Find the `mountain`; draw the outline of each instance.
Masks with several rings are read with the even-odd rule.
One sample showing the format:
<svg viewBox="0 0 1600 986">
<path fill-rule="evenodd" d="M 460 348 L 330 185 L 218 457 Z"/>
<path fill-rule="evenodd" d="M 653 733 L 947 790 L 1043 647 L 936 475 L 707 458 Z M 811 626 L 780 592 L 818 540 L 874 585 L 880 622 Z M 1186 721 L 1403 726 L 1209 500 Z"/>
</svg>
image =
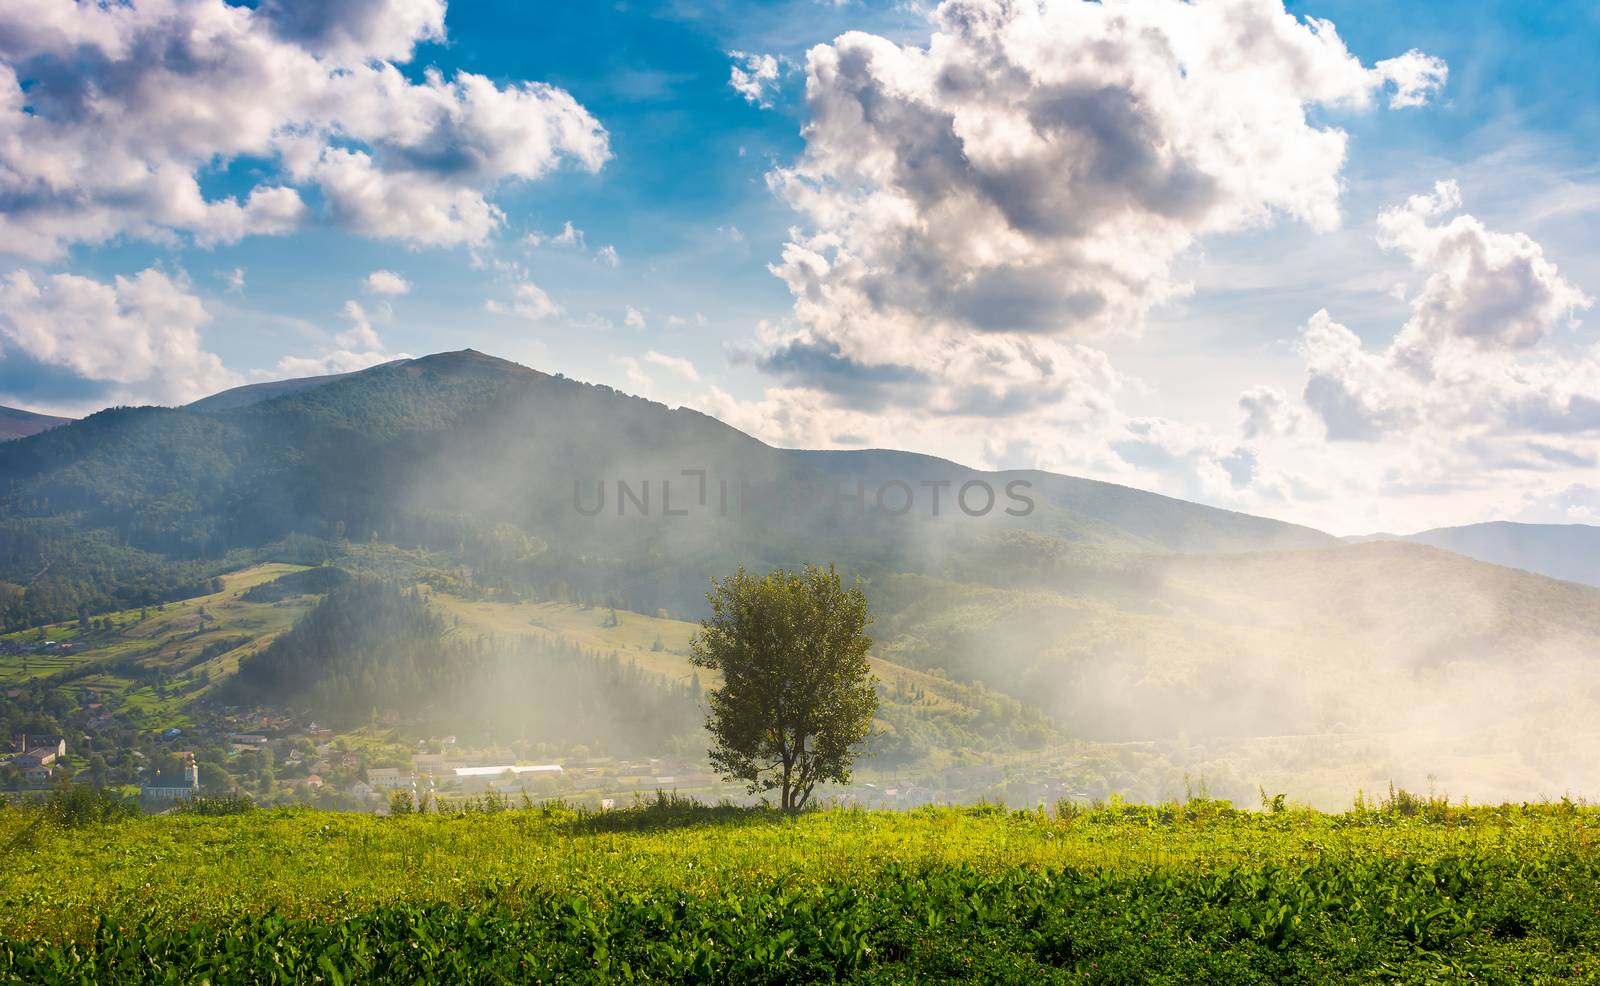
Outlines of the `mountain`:
<svg viewBox="0 0 1600 986">
<path fill-rule="evenodd" d="M 248 406 L 277 397 L 323 386 L 355 375 L 356 371 L 345 373 L 279 380 L 241 386 L 217 393 L 193 402 L 186 406 L 189 410 L 218 411 Z"/>
<path fill-rule="evenodd" d="M 30 436 L 67 423 L 73 419 L 40 414 L 24 410 L 0 406 L 0 442 Z"/>
<path fill-rule="evenodd" d="M 949 757 L 1018 716 L 994 711 L 1025 705 L 1068 735 L 1112 743 L 1168 744 L 1232 790 L 1252 790 L 1261 765 L 1305 764 L 1335 796 L 1394 779 L 1421 787 L 1430 772 L 1459 793 L 1529 796 L 1600 789 L 1594 766 L 1567 753 L 1600 739 L 1599 590 L 1482 562 L 1420 543 L 1347 544 L 1318 531 L 1095 481 L 1034 471 L 983 472 L 930 456 L 888 450 L 816 451 L 774 448 L 711 417 L 567 379 L 468 350 L 402 361 L 325 381 L 294 381 L 264 399 L 178 408 L 120 408 L 0 446 L 0 612 L 11 629 L 218 591 L 217 577 L 256 563 L 326 563 L 429 586 L 460 604 L 450 618 L 469 626 L 484 607 L 539 601 L 575 607 L 695 621 L 704 610 L 707 579 L 737 570 L 831 563 L 864 581 L 874 614 L 875 657 L 920 678 L 978 689 L 933 733 L 916 713 L 896 740 L 906 759 Z M 913 683 L 895 690 L 906 710 L 932 709 L 937 689 Z M 549 617 L 519 612 L 494 631 L 512 638 Z"/>
<path fill-rule="evenodd" d="M 1491 522 L 1464 526 L 1433 529 L 1403 537 L 1387 534 L 1371 535 L 1358 540 L 1402 540 L 1441 548 L 1482 561 L 1594 586 L 1600 586 L 1600 527 L 1585 525 L 1546 525 L 1505 522 Z"/>
<path fill-rule="evenodd" d="M 1338 545 L 1322 533 L 1102 483 L 1041 473 L 984 473 L 927 456 L 885 451 L 818 453 L 774 448 L 705 415 L 561 378 L 468 350 L 397 362 L 324 382 L 294 381 L 278 396 L 179 408 L 118 408 L 0 449 L 0 578 L 35 591 L 17 605 L 38 610 L 49 597 L 53 617 L 76 612 L 75 591 L 96 607 L 131 601 L 109 593 L 121 570 L 137 567 L 149 581 L 163 565 L 203 566 L 292 537 L 375 540 L 465 553 L 485 580 L 617 595 L 639 609 L 698 610 L 705 574 L 738 567 L 833 561 L 865 574 L 920 568 L 956 541 L 1014 530 L 1033 532 L 1086 548 L 1128 551 L 1238 551 Z M 972 482 L 968 504 L 984 514 L 971 518 L 954 503 Z M 606 499 L 594 516 L 585 515 L 590 495 Z M 103 562 L 108 545 L 121 557 L 114 566 Z M 915 507 L 898 513 L 903 497 L 915 499 Z"/>
</svg>

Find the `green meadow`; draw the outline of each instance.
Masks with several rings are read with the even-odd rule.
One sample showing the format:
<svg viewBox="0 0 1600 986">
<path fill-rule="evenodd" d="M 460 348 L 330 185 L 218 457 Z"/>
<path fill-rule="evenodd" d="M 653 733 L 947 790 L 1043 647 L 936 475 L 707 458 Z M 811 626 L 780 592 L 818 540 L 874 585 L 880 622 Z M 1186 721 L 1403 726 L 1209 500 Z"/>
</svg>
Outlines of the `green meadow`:
<svg viewBox="0 0 1600 986">
<path fill-rule="evenodd" d="M 1281 805 L 1250 813 L 1210 801 L 1009 811 L 997 806 L 882 812 L 830 809 L 787 816 L 765 810 L 702 806 L 669 798 L 596 815 L 557 805 L 517 807 L 490 801 L 434 813 L 380 817 L 288 809 L 217 816 L 182 814 L 66 825 L 45 806 L 0 810 L 0 979 L 19 982 L 852 982 L 1543 981 L 1600 977 L 1600 811 L 1567 803 L 1468 808 L 1403 795 L 1334 815 Z"/>
</svg>

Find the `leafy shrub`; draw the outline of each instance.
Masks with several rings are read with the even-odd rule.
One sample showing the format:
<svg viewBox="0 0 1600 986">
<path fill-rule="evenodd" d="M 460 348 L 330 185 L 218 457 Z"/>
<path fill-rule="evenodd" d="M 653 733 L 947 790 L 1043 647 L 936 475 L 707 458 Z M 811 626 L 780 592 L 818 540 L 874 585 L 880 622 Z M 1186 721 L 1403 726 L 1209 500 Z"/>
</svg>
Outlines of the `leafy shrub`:
<svg viewBox="0 0 1600 986">
<path fill-rule="evenodd" d="M 65 827 L 74 828 L 138 816 L 139 812 L 137 799 L 123 796 L 107 790 L 94 788 L 84 784 L 64 782 L 53 789 L 42 805 L 43 813 L 52 823 Z"/>
<path fill-rule="evenodd" d="M 245 793 L 222 796 L 195 796 L 180 802 L 174 809 L 177 813 L 212 817 L 243 814 L 256 810 L 255 802 Z"/>
</svg>

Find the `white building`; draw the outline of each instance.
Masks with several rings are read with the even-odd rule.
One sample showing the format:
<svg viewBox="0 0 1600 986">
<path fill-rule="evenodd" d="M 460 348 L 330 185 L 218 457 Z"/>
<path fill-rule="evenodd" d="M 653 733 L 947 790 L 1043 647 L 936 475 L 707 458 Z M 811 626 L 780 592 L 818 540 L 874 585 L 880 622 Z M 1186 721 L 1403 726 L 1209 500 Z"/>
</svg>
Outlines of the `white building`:
<svg viewBox="0 0 1600 986">
<path fill-rule="evenodd" d="M 199 794 L 200 786 L 198 766 L 191 752 L 181 754 L 183 763 L 181 775 L 158 774 L 141 784 L 141 798 L 153 801 L 178 801 L 192 798 Z"/>
<path fill-rule="evenodd" d="M 512 789 L 523 788 L 538 781 L 555 779 L 564 776 L 564 770 L 560 765 L 548 764 L 544 765 L 505 765 L 458 767 L 453 770 L 455 782 L 464 787 L 482 789 L 487 788 Z"/>
<path fill-rule="evenodd" d="M 371 787 L 391 790 L 413 788 L 415 781 L 414 775 L 408 773 L 403 773 L 401 768 L 368 768 L 367 773 L 367 782 Z"/>
</svg>

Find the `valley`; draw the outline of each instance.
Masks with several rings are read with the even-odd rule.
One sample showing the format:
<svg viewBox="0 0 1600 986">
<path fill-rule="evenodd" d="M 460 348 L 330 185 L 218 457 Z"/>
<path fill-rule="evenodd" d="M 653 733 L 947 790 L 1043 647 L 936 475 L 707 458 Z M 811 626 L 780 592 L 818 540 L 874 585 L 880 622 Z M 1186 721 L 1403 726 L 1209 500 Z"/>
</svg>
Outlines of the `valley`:
<svg viewBox="0 0 1600 986">
<path fill-rule="evenodd" d="M 208 789 L 276 801 L 383 804 L 365 776 L 390 770 L 427 789 L 415 755 L 443 756 L 438 737 L 457 736 L 453 766 L 548 762 L 615 779 L 620 763 L 658 761 L 623 784 L 574 783 L 594 804 L 654 791 L 658 778 L 693 777 L 695 795 L 743 797 L 707 773 L 695 696 L 709 686 L 687 662 L 708 579 L 738 568 L 832 563 L 867 591 L 881 710 L 856 782 L 830 795 L 854 804 L 1172 797 L 1199 786 L 1243 804 L 1270 790 L 1327 808 L 1391 784 L 1476 798 L 1544 799 L 1595 787 L 1594 767 L 1562 741 L 1598 736 L 1600 590 L 1398 541 L 1341 542 L 1318 532 L 1107 484 L 1040 473 L 984 473 L 933 458 L 886 451 L 819 453 L 771 448 L 711 419 L 466 351 L 391 364 L 354 374 L 236 391 L 183 409 L 118 409 L 0 447 L 0 573 L 9 631 L 0 641 L 0 679 L 10 731 L 75 734 L 62 768 L 136 790 L 141 775 L 196 747 Z M 668 476 L 692 493 L 697 473 L 712 488 L 734 480 L 776 491 L 746 510 L 663 512 Z M 926 507 L 972 483 L 1024 493 L 1034 509 L 974 514 Z M 573 488 L 621 481 L 659 499 L 584 515 L 574 509 Z M 923 494 L 916 510 L 878 509 L 871 493 L 900 486 Z M 266 752 L 234 750 L 251 717 L 273 723 Z M 288 634 L 330 600 L 318 631 Z"/>
</svg>

